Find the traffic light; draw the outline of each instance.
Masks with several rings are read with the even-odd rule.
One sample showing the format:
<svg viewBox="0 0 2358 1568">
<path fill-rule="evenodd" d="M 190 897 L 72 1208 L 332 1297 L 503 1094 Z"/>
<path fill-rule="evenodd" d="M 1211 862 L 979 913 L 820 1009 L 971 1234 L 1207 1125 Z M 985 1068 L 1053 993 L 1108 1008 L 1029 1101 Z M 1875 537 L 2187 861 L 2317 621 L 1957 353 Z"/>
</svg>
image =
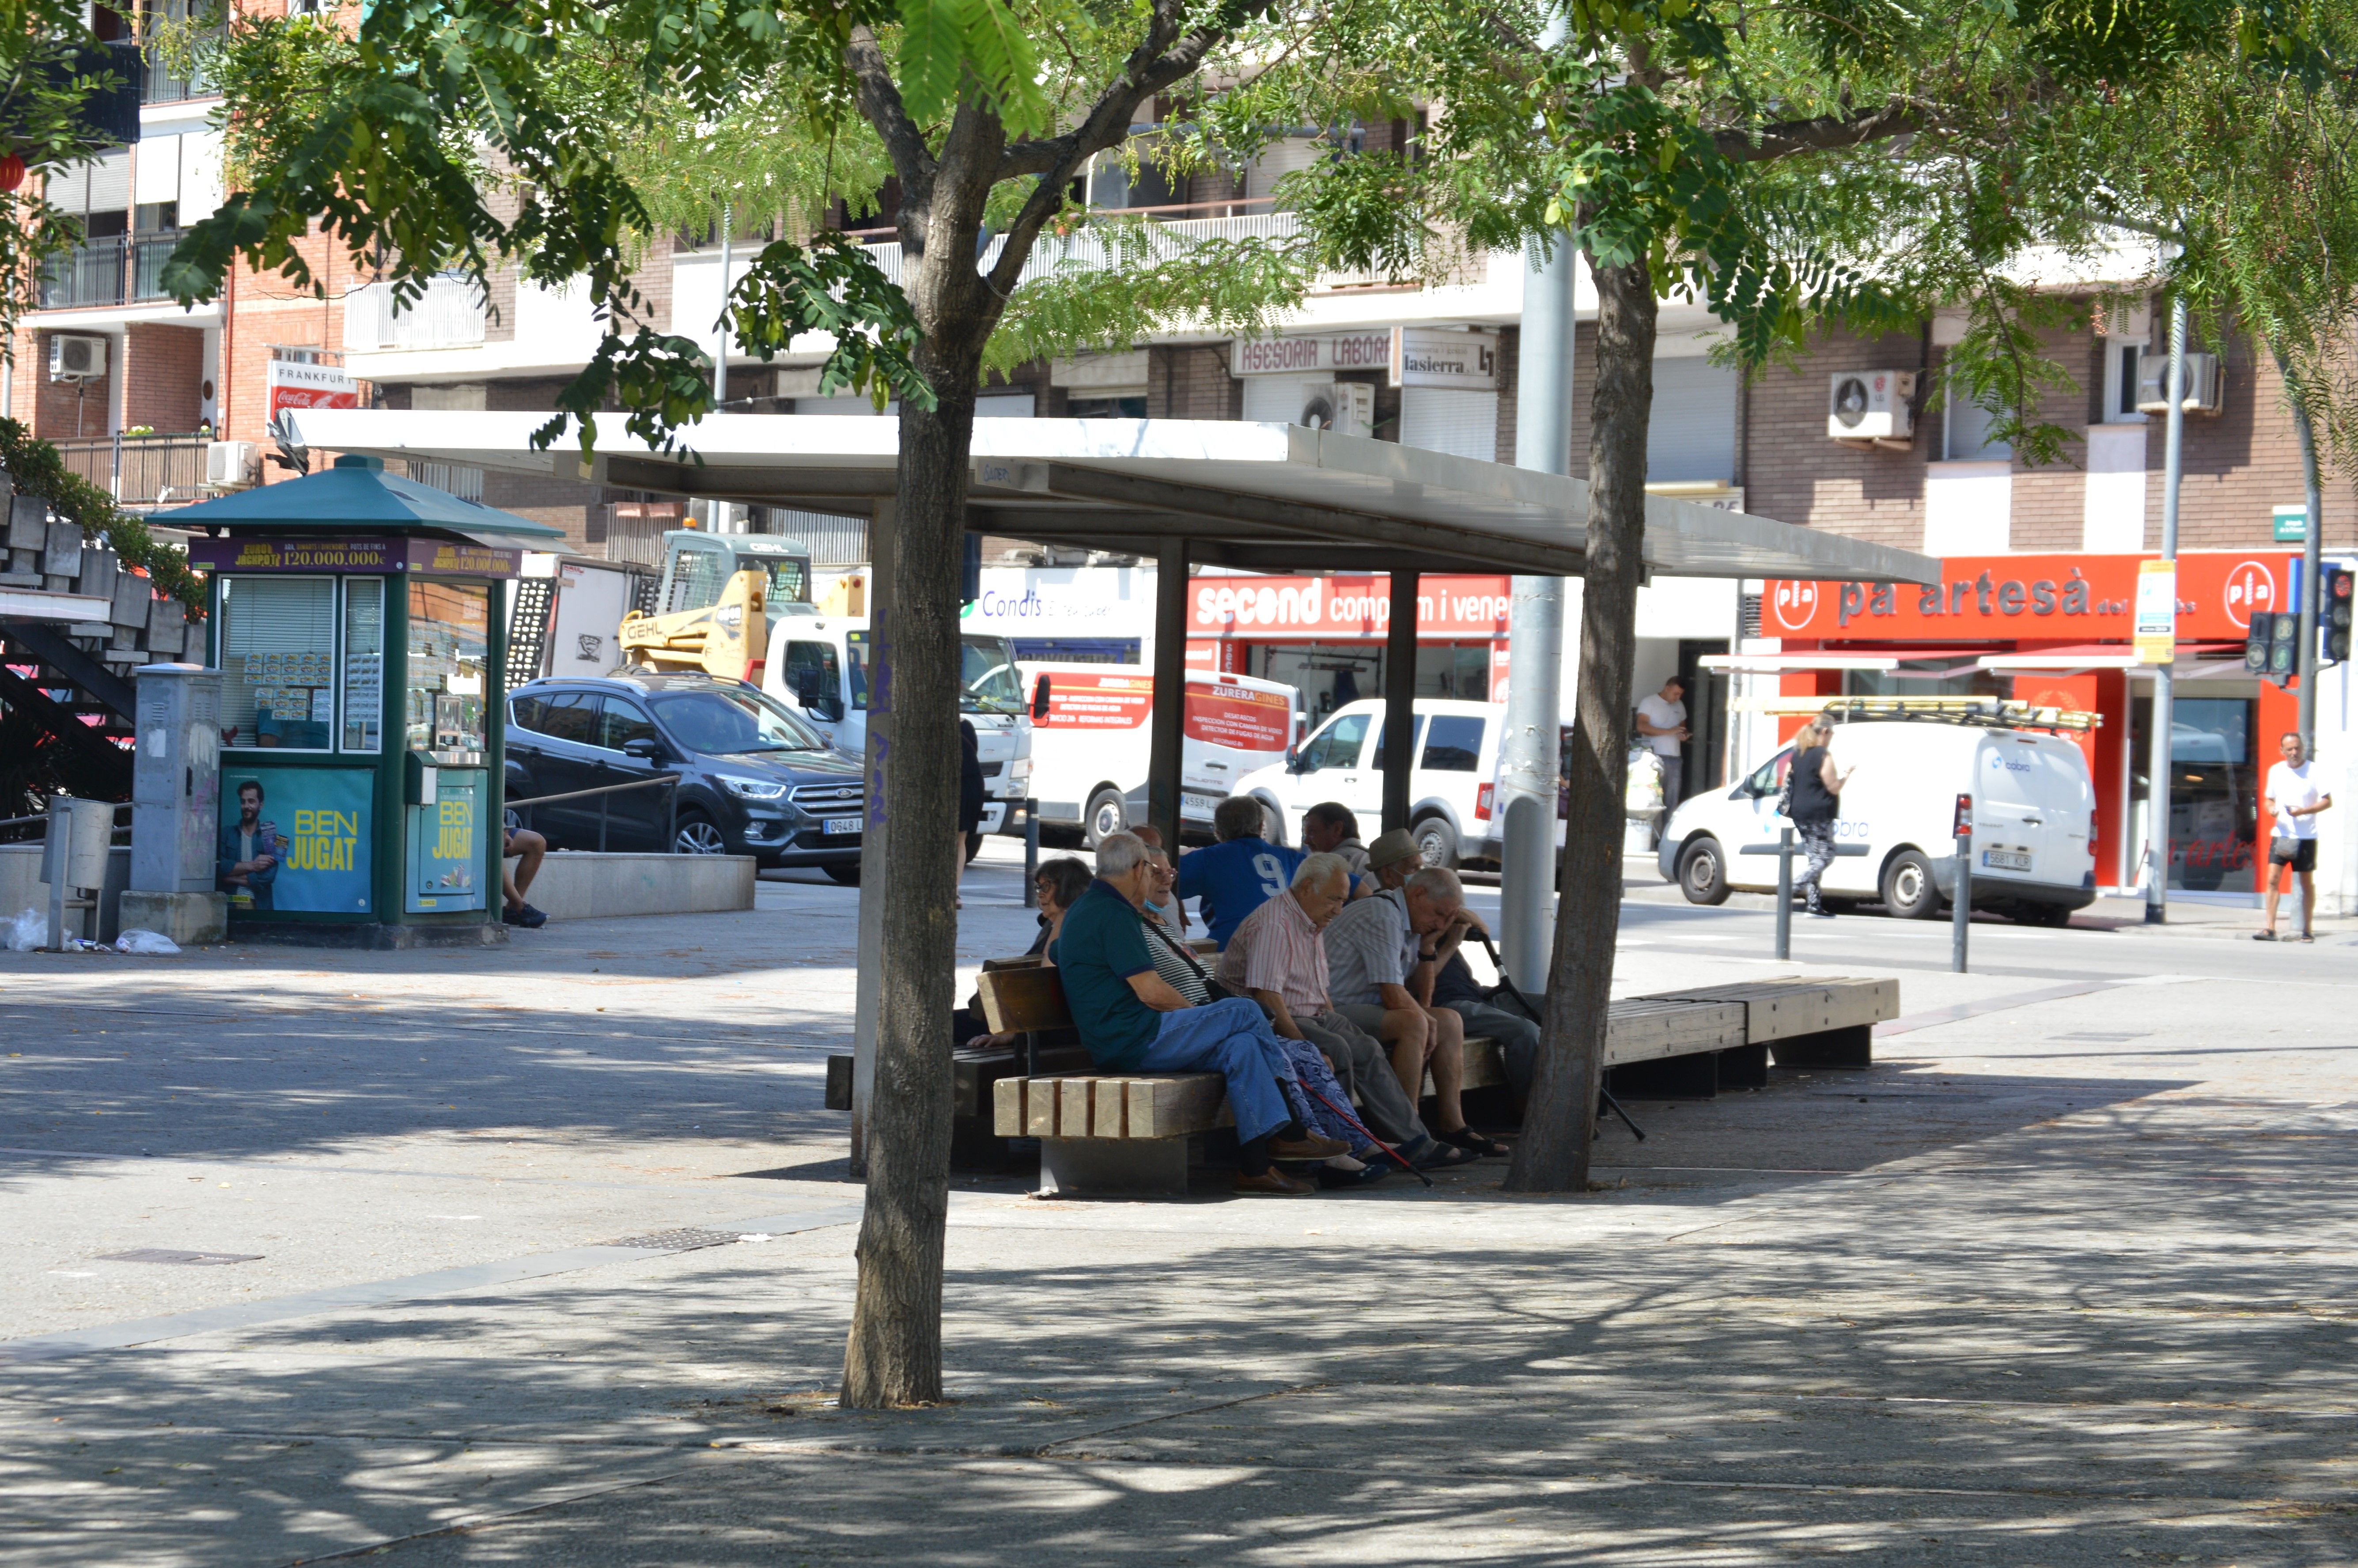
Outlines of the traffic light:
<svg viewBox="0 0 2358 1568">
<path fill-rule="evenodd" d="M 2318 623 L 2319 634 L 2318 664 L 2321 665 L 2346 662 L 2351 658 L 2353 625 L 2353 572 L 2349 567 L 2321 564 L 2319 578 Z"/>
<path fill-rule="evenodd" d="M 2289 612 L 2276 612 L 2272 615 L 2266 676 L 2281 687 L 2287 685 L 2299 672 L 2299 615 Z"/>
<path fill-rule="evenodd" d="M 2244 665 L 2248 675 L 2265 676 L 2268 669 L 2274 622 L 2278 618 L 2274 612 L 2255 611 L 2250 614 Z"/>
</svg>

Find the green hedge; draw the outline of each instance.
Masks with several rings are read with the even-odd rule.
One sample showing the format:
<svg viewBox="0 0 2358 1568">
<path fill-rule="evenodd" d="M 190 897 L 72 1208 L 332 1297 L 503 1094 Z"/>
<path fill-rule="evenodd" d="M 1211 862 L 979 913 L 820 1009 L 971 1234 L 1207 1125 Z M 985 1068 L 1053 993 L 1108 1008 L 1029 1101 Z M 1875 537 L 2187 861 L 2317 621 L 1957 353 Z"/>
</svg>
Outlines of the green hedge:
<svg viewBox="0 0 2358 1568">
<path fill-rule="evenodd" d="M 105 542 L 125 565 L 144 570 L 158 589 L 178 600 L 193 622 L 203 617 L 206 601 L 205 585 L 180 551 L 157 540 L 141 519 L 122 510 L 107 494 L 67 469 L 54 446 L 30 436 L 19 422 L 0 417 L 0 464 L 13 479 L 16 492 L 39 497 L 58 515 L 77 524 L 87 539 Z"/>
</svg>

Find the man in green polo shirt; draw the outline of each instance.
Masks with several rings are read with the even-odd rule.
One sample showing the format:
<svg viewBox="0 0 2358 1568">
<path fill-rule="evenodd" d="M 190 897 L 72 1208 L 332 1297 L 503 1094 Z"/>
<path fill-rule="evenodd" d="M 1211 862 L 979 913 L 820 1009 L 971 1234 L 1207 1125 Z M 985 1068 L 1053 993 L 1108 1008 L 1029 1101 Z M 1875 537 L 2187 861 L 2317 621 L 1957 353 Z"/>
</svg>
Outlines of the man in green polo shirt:
<svg viewBox="0 0 2358 1568">
<path fill-rule="evenodd" d="M 1258 1006 L 1244 998 L 1227 998 L 1194 1008 L 1156 972 L 1139 914 L 1152 872 L 1145 844 L 1131 833 L 1109 834 L 1098 847 L 1098 879 L 1065 915 L 1061 934 L 1049 949 L 1082 1042 L 1100 1070 L 1152 1073 L 1217 1072 L 1223 1074 L 1240 1145 L 1236 1191 L 1247 1195 L 1304 1195 L 1317 1189 L 1271 1168 L 1271 1159 L 1325 1159 L 1349 1152 L 1340 1141 L 1313 1135 L 1292 1118 L 1278 1076 L 1290 1072 L 1282 1048 Z"/>
</svg>

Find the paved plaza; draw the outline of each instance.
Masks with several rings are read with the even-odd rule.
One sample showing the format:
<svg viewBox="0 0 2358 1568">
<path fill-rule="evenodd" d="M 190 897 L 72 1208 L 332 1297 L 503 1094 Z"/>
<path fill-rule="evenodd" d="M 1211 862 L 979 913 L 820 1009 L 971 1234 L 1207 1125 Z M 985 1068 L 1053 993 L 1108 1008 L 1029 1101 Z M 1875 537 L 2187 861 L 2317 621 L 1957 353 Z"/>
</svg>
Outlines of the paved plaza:
<svg viewBox="0 0 2358 1568">
<path fill-rule="evenodd" d="M 376 955 L 226 946 L 168 959 L 0 954 L 0 1163 L 10 1267 L 0 1281 L 0 1563 L 9 1568 L 278 1564 L 361 1556 L 421 1564 L 2340 1564 L 2358 1559 L 2358 928 L 2329 924 L 2314 946 L 2260 946 L 2217 910 L 2158 934 L 2106 906 L 2063 932 L 1977 923 L 1974 974 L 1947 974 L 1949 929 L 1867 916 L 1797 925 L 1795 963 L 1772 963 L 1765 900 L 1702 911 L 1641 887 L 1626 905 L 1617 991 L 1803 973 L 1898 976 L 1903 1006 L 1867 1071 L 1779 1072 L 1765 1091 L 1629 1105 L 1649 1139 L 1607 1126 L 1596 1194 L 1574 1200 L 1504 1195 L 1498 1164 L 1343 1197 L 1140 1204 L 1034 1200 L 1021 1179 L 959 1179 L 950 1205 L 947 1406 L 886 1415 L 834 1411 L 861 1190 L 844 1169 L 845 1117 L 822 1108 L 825 1055 L 849 1045 L 856 892 L 799 879 L 765 881 L 750 914 L 556 924 L 497 951 Z M 963 959 L 1021 950 L 1032 924 L 998 842 L 967 882 Z"/>
</svg>

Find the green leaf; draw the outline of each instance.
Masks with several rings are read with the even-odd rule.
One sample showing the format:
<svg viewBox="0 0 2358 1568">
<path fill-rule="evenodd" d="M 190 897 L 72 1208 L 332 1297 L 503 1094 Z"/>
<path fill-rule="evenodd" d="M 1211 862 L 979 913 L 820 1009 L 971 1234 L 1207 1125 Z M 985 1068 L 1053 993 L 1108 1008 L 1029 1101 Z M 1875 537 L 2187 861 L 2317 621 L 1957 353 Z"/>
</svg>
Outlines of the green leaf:
<svg viewBox="0 0 2358 1568">
<path fill-rule="evenodd" d="M 906 112 L 921 124 L 944 116 L 956 102 L 963 67 L 966 33 L 965 6 L 957 0 L 902 0 L 901 91 Z"/>
</svg>

